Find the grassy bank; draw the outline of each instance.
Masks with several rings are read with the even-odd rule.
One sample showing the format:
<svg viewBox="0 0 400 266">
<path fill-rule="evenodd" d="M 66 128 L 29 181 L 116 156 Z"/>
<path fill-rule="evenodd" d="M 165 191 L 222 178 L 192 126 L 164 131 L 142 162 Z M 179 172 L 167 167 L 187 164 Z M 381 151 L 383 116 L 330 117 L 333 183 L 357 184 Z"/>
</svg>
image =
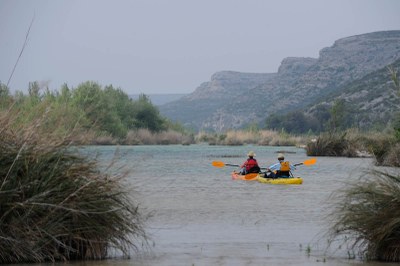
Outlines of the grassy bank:
<svg viewBox="0 0 400 266">
<path fill-rule="evenodd" d="M 400 144 L 398 140 L 391 131 L 383 132 L 360 132 L 357 130 L 352 129 L 344 132 L 336 133 L 323 133 L 308 143 L 306 147 L 307 155 L 312 156 L 332 156 L 355 157 L 371 156 L 375 158 L 376 165 L 385 166 L 391 166 L 400 167 Z"/>
<path fill-rule="evenodd" d="M 270 130 L 231 130 L 224 133 L 212 133 L 200 132 L 196 135 L 194 140 L 198 143 L 205 142 L 211 145 L 240 145 L 251 144 L 269 146 L 304 146 L 312 138 L 309 136 L 297 136 L 283 132 L 276 131 Z"/>
<path fill-rule="evenodd" d="M 31 120 L 23 125 L 15 121 L 21 118 L 10 111 L 0 113 L 0 263 L 39 262 L 78 259 L 102 259 L 112 256 L 113 251 L 120 251 L 126 256 L 139 245 L 146 242 L 146 235 L 144 229 L 145 218 L 132 197 L 132 191 L 124 181 L 125 173 L 119 171 L 107 173 L 100 171 L 96 161 L 83 156 L 70 145 L 72 139 L 76 139 L 75 131 L 61 133 L 56 127 L 52 131 L 46 126 L 51 116 L 44 110 L 40 118 Z"/>
</svg>

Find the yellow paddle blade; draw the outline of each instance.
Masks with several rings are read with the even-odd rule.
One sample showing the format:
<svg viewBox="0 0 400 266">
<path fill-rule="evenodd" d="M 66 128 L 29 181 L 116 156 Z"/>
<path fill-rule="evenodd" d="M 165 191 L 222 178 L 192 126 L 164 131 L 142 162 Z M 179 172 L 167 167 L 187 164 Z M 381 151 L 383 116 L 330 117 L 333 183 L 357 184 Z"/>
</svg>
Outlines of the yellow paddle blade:
<svg viewBox="0 0 400 266">
<path fill-rule="evenodd" d="M 213 161 L 212 164 L 214 167 L 218 167 L 221 168 L 225 166 L 225 163 L 224 163 L 220 161 Z"/>
<path fill-rule="evenodd" d="M 306 160 L 302 163 L 307 166 L 315 164 L 317 160 L 316 158 L 312 158 L 310 159 Z"/>
</svg>

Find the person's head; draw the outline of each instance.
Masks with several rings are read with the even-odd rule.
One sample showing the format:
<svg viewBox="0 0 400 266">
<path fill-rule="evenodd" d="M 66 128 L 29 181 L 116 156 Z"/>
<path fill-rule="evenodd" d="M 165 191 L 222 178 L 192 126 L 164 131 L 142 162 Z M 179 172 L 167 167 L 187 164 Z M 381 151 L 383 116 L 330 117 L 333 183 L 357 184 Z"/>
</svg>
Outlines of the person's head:
<svg viewBox="0 0 400 266">
<path fill-rule="evenodd" d="M 284 155 L 281 153 L 279 153 L 277 158 L 279 161 L 283 161 L 284 159 Z"/>
<path fill-rule="evenodd" d="M 249 158 L 250 156 L 251 158 L 256 156 L 256 154 L 252 151 L 251 151 L 247 154 Z"/>
</svg>

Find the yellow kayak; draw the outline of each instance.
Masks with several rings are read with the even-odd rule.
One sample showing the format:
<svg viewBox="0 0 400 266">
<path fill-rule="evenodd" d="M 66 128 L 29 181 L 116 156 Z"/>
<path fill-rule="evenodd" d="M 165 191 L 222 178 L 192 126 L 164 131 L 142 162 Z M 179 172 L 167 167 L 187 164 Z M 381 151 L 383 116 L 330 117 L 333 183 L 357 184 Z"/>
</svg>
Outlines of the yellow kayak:
<svg viewBox="0 0 400 266">
<path fill-rule="evenodd" d="M 261 176 L 262 175 L 256 173 L 252 173 L 244 175 L 242 175 L 236 172 L 232 172 L 231 175 L 232 179 L 235 180 L 256 181 L 261 182 L 259 183 L 276 184 L 302 184 L 304 180 L 300 177 L 279 178 L 265 178 Z"/>
<path fill-rule="evenodd" d="M 300 177 L 279 178 L 265 178 L 258 175 L 256 179 L 257 181 L 261 183 L 274 184 L 285 184 L 289 185 L 290 184 L 294 184 L 298 185 L 303 183 L 303 179 Z"/>
</svg>

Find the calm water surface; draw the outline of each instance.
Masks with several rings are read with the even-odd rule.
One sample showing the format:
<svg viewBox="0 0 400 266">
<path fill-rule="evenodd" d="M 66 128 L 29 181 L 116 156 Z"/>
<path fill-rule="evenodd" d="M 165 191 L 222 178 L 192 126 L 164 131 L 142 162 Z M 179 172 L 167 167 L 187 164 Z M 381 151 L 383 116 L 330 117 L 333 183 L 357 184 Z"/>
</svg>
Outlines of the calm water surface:
<svg viewBox="0 0 400 266">
<path fill-rule="evenodd" d="M 76 262 L 70 264 L 77 265 L 204 265 L 382 265 L 388 266 L 392 264 L 368 263 L 357 260 L 349 260 L 346 249 L 326 249 L 327 239 L 325 235 L 328 227 L 329 213 L 329 196 L 344 185 L 346 181 L 357 179 L 359 175 L 348 176 L 352 172 L 373 168 L 371 159 L 359 159 L 318 157 L 315 166 L 299 166 L 293 174 L 303 177 L 304 183 L 298 186 L 271 185 L 248 181 L 231 181 L 230 173 L 235 167 L 216 168 L 211 165 L 211 161 L 222 161 L 226 163 L 240 164 L 244 161 L 249 150 L 254 150 L 259 164 L 265 167 L 275 162 L 277 151 L 286 151 L 286 159 L 293 163 L 298 163 L 308 159 L 303 149 L 291 147 L 233 146 L 188 145 L 168 146 L 128 146 L 118 147 L 121 164 L 130 165 L 132 172 L 127 181 L 136 189 L 135 197 L 145 211 L 154 213 L 146 228 L 151 238 L 150 247 L 144 248 L 129 260 L 109 260 L 97 262 Z M 115 154 L 117 147 L 87 147 L 89 153 L 98 152 L 102 163 L 108 163 Z"/>
</svg>

